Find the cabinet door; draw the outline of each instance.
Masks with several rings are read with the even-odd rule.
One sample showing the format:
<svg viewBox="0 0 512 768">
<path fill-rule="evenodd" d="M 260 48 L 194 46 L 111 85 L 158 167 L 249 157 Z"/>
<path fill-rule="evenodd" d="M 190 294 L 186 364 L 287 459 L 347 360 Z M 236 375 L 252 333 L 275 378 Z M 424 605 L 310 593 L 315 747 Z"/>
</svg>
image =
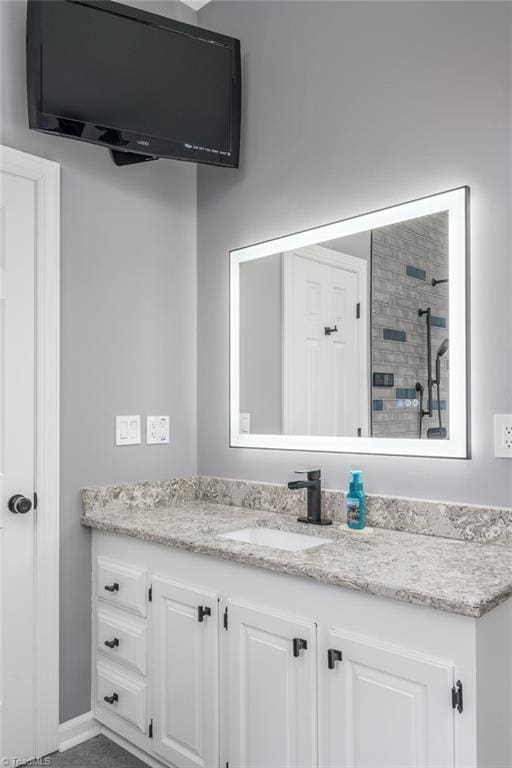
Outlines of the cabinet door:
<svg viewBox="0 0 512 768">
<path fill-rule="evenodd" d="M 183 585 L 155 577 L 153 581 L 153 631 L 152 650 L 153 718 L 153 740 L 155 752 L 178 768 L 214 767 L 218 764 L 218 597 L 213 594 L 188 588 Z M 209 609 L 210 615 L 198 613 L 201 607 Z"/>
<path fill-rule="evenodd" d="M 329 648 L 341 653 L 341 660 L 333 658 L 329 669 L 327 649 L 323 649 L 320 667 L 320 722 L 321 764 L 333 768 L 445 768 L 454 766 L 454 715 L 451 703 L 451 688 L 453 684 L 453 667 L 429 658 L 411 654 L 406 651 L 333 630 L 329 635 Z"/>
<path fill-rule="evenodd" d="M 229 629 L 227 635 L 228 646 L 229 686 L 228 694 L 229 762 L 230 768 L 312 768 L 317 765 L 317 753 L 316 634 L 316 625 L 312 622 L 304 622 L 275 615 L 234 603 L 229 603 Z"/>
</svg>

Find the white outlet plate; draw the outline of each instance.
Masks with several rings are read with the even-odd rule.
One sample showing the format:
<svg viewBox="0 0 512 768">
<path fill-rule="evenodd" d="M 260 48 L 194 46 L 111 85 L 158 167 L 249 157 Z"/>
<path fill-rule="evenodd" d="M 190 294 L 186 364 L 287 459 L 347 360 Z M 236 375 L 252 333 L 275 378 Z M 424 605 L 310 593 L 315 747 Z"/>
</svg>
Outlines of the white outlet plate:
<svg viewBox="0 0 512 768">
<path fill-rule="evenodd" d="M 512 458 L 512 414 L 499 414 L 495 416 L 495 457 Z"/>
<path fill-rule="evenodd" d="M 133 445 L 141 443 L 141 419 L 140 415 L 128 415 L 126 416 L 116 416 L 116 445 Z"/>
<path fill-rule="evenodd" d="M 147 416 L 146 421 L 146 444 L 168 444 L 170 441 L 170 420 L 168 415 L 162 416 Z"/>
</svg>

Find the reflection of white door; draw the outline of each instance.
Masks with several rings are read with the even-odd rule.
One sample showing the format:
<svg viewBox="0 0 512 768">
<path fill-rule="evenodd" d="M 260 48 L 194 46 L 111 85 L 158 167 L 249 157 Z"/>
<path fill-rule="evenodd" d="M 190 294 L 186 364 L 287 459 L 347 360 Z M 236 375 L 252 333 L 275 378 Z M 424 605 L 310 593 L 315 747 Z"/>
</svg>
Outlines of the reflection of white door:
<svg viewBox="0 0 512 768">
<path fill-rule="evenodd" d="M 58 239 L 59 170 L 57 164 L 0 146 L 0 545 L 0 753 L 2 765 L 15 765 L 55 750 L 57 746 L 58 707 L 58 398 Z"/>
<path fill-rule="evenodd" d="M 321 246 L 312 246 L 284 254 L 284 375 L 283 398 L 284 434 L 340 436 L 366 436 L 368 432 L 368 355 L 366 291 L 367 265 L 364 260 L 330 250 Z"/>
</svg>

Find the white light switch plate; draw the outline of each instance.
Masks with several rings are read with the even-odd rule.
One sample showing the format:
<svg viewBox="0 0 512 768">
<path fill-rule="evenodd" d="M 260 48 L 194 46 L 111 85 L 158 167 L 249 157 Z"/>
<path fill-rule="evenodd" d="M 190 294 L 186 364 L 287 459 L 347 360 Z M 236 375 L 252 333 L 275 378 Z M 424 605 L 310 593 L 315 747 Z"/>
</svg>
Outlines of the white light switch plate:
<svg viewBox="0 0 512 768">
<path fill-rule="evenodd" d="M 163 416 L 147 416 L 146 423 L 146 444 L 168 444 L 170 441 L 170 422 L 168 414 Z"/>
<path fill-rule="evenodd" d="M 495 417 L 495 457 L 512 458 L 512 414 L 497 414 Z"/>
<path fill-rule="evenodd" d="M 133 445 L 141 443 L 141 419 L 140 415 L 129 415 L 127 416 L 116 416 L 116 445 Z"/>
<path fill-rule="evenodd" d="M 245 434 L 249 434 L 251 430 L 251 413 L 240 413 L 240 433 Z"/>
</svg>

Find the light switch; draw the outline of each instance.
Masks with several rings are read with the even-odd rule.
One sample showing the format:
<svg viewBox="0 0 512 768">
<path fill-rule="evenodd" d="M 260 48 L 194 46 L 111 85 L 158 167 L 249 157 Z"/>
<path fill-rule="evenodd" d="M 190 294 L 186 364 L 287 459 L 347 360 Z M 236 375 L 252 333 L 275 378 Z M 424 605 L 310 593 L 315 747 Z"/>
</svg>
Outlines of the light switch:
<svg viewBox="0 0 512 768">
<path fill-rule="evenodd" d="M 141 419 L 140 415 L 129 415 L 127 416 L 116 416 L 116 445 L 133 445 L 141 443 Z"/>
<path fill-rule="evenodd" d="M 146 444 L 168 444 L 170 441 L 170 422 L 168 414 L 163 416 L 147 416 L 146 423 Z"/>
</svg>

